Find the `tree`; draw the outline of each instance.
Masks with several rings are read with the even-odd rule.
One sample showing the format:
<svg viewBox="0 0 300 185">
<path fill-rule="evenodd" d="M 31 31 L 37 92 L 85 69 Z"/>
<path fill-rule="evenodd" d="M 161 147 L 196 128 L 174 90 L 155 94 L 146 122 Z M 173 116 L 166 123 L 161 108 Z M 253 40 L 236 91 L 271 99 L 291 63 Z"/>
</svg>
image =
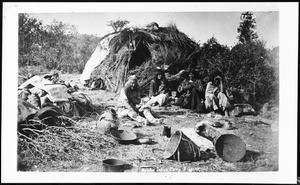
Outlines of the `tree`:
<svg viewBox="0 0 300 185">
<path fill-rule="evenodd" d="M 270 96 L 273 97 L 274 102 L 272 103 L 278 104 L 279 102 L 279 47 L 276 47 L 268 51 L 268 59 L 266 62 L 266 66 L 272 70 L 272 79 L 274 79 L 269 85 L 273 91 L 271 92 Z"/>
<path fill-rule="evenodd" d="M 62 22 L 54 20 L 48 25 L 43 25 L 38 19 L 30 17 L 26 14 L 19 14 L 19 71 L 20 79 L 28 73 L 39 74 L 47 72 L 54 69 L 60 70 L 62 72 L 67 72 L 71 73 L 82 72 L 87 61 L 95 49 L 100 39 L 98 37 L 91 35 L 83 35 L 78 33 L 76 27 Z"/>
<path fill-rule="evenodd" d="M 119 20 L 113 21 L 112 20 L 108 22 L 107 26 L 111 26 L 113 28 L 114 32 L 117 32 L 122 30 L 126 25 L 130 23 L 129 21 L 125 19 L 123 20 L 117 19 Z"/>
<path fill-rule="evenodd" d="M 63 22 L 54 20 L 51 24 L 46 26 L 47 33 L 44 39 L 44 46 L 41 55 L 42 59 L 40 60 L 43 61 L 43 66 L 44 66 L 48 69 L 56 69 L 60 70 L 64 68 L 64 67 L 68 65 L 64 65 L 72 62 L 72 53 L 73 49 L 69 42 L 71 38 L 73 38 L 77 33 L 75 27 L 68 24 L 64 23 Z"/>
<path fill-rule="evenodd" d="M 245 43 L 250 42 L 258 38 L 258 36 L 256 32 L 256 19 L 252 12 L 243 12 L 240 17 L 241 21 L 239 26 L 237 29 L 237 30 L 239 34 L 237 38 L 241 43 Z"/>
<path fill-rule="evenodd" d="M 45 33 L 45 31 L 43 27 L 41 22 L 35 18 L 32 18 L 27 15 L 29 14 L 20 13 L 19 16 L 19 28 L 18 32 L 19 36 L 18 39 L 19 59 L 19 65 L 21 66 L 32 65 L 37 63 L 38 62 L 34 60 L 34 52 L 39 50 L 41 47 L 43 41 L 43 37 Z"/>
<path fill-rule="evenodd" d="M 68 62 L 70 63 L 64 64 L 68 66 L 62 68 L 67 70 L 64 70 L 70 73 L 75 71 L 81 73 L 84 69 L 86 62 L 87 62 L 97 46 L 100 40 L 100 38 L 93 35 L 82 34 L 78 34 L 70 39 L 69 42 L 71 46 L 72 50 L 72 52 L 68 54 L 71 55 L 73 59 Z"/>
<path fill-rule="evenodd" d="M 265 48 L 265 42 L 257 40 L 255 41 L 243 44 L 241 43 L 234 46 L 231 51 L 231 59 L 227 66 L 231 68 L 230 83 L 232 86 L 244 88 L 246 91 L 251 92 L 254 102 L 264 103 L 266 101 L 270 99 L 272 94 L 276 91 L 274 83 L 276 80 L 276 74 L 274 70 L 268 63 L 269 59 L 268 52 Z"/>
<path fill-rule="evenodd" d="M 216 71 L 221 71 L 226 78 L 227 74 L 230 69 L 229 67 L 228 69 L 228 62 L 230 54 L 230 50 L 227 46 L 221 45 L 215 37 L 213 37 L 209 39 L 200 47 L 200 49 L 198 57 L 198 67 L 203 74 L 204 75 L 200 75 L 207 78 L 203 80 L 207 83 Z"/>
</svg>

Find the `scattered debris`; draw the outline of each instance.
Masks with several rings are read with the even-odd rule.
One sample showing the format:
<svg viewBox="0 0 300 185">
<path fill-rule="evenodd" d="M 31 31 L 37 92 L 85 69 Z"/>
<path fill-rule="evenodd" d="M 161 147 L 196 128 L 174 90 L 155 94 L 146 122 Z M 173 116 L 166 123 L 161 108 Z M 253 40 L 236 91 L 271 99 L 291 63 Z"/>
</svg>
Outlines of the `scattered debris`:
<svg viewBox="0 0 300 185">
<path fill-rule="evenodd" d="M 155 167 L 147 166 L 143 166 L 138 168 L 140 169 L 137 171 L 142 172 L 157 172 L 157 168 Z"/>
<path fill-rule="evenodd" d="M 32 105 L 28 102 L 20 98 L 18 98 L 18 123 L 27 122 L 28 122 L 28 117 L 32 115 L 35 115 L 38 111 L 38 109 L 34 106 Z"/>
<path fill-rule="evenodd" d="M 90 90 L 105 90 L 106 88 L 105 82 L 104 81 L 101 77 L 97 76 L 96 76 L 94 77 L 93 77 L 87 80 L 85 80 L 84 86 L 90 88 Z"/>
<path fill-rule="evenodd" d="M 250 117 L 246 117 L 243 119 L 247 122 L 255 122 L 253 123 L 258 124 L 271 125 L 275 122 L 271 120 L 270 120 L 260 117 L 250 118 L 252 117 L 248 118 Z"/>
<path fill-rule="evenodd" d="M 187 117 L 184 115 L 177 115 L 176 117 L 184 119 L 185 118 Z"/>
<path fill-rule="evenodd" d="M 236 129 L 235 128 L 235 126 L 234 128 L 232 122 L 231 122 L 228 120 L 220 119 L 219 121 L 225 129 L 230 130 Z"/>
<path fill-rule="evenodd" d="M 150 138 L 141 138 L 137 140 L 138 143 L 143 144 L 151 144 L 152 143 L 152 139 Z"/>
<path fill-rule="evenodd" d="M 211 127 L 209 124 L 205 124 L 205 122 L 199 122 L 195 127 L 195 131 L 201 136 L 206 138 L 212 142 L 214 144 L 216 152 L 223 160 L 231 162 L 235 162 L 240 160 L 245 156 L 246 150 L 246 145 L 243 140 L 239 137 L 235 135 L 231 134 L 223 134 L 215 128 Z"/>
<path fill-rule="evenodd" d="M 64 143 L 65 148 L 60 148 L 59 151 L 68 153 L 59 154 L 56 152 L 52 152 L 60 159 L 67 160 L 68 156 L 72 160 L 76 156 L 80 162 L 85 161 L 89 161 L 89 163 L 100 162 L 104 159 L 112 156 L 125 161 L 132 161 L 131 163 L 135 168 L 136 171 L 143 172 L 153 172 L 165 170 L 170 171 L 169 166 L 179 171 L 229 171 L 244 170 L 245 165 L 248 165 L 248 169 L 250 164 L 254 159 L 243 160 L 241 161 L 248 164 L 232 163 L 227 163 L 222 161 L 235 162 L 238 155 L 227 154 L 230 146 L 223 144 L 235 139 L 235 135 L 223 134 L 227 130 L 231 130 L 235 124 L 245 120 L 245 122 L 253 122 L 256 124 L 272 124 L 271 120 L 255 116 L 247 116 L 240 118 L 225 118 L 218 115 L 211 116 L 211 118 L 202 121 L 215 130 L 220 131 L 221 135 L 227 135 L 222 138 L 220 136 L 215 138 L 219 142 L 218 146 L 208 139 L 196 133 L 194 128 L 183 128 L 179 130 L 187 137 L 177 138 L 183 146 L 178 145 L 177 149 L 183 147 L 185 151 L 175 151 L 171 158 L 176 160 L 169 160 L 161 159 L 165 151 L 162 146 L 167 145 L 170 139 L 160 136 L 164 126 L 160 126 L 154 143 L 152 136 L 148 135 L 137 136 L 137 139 L 128 143 L 129 145 L 120 145 L 115 143 L 113 137 L 105 138 L 109 135 L 99 132 L 99 126 L 106 121 L 109 122 L 115 119 L 111 112 L 110 107 L 105 110 L 101 109 L 100 114 L 95 117 L 80 118 L 84 121 L 93 119 L 98 127 L 98 129 L 93 128 L 89 128 L 90 131 L 86 132 L 88 127 L 92 124 L 90 120 L 85 127 L 76 128 L 79 122 L 73 122 L 73 128 L 70 129 L 65 126 L 56 129 L 52 134 L 57 137 L 64 136 L 61 138 L 70 137 L 63 134 L 68 128 L 70 132 L 74 132 L 74 138 L 78 133 L 81 136 L 76 139 L 84 139 L 83 151 L 81 151 L 80 141 L 75 140 L 77 148 L 70 144 Z M 194 114 L 188 113 L 172 105 L 169 110 L 155 110 L 165 118 L 171 117 L 184 118 L 180 119 L 170 120 L 176 123 L 187 123 L 187 117 L 192 122 L 196 120 L 202 120 Z M 33 147 L 31 151 L 37 156 L 36 159 L 42 159 L 45 165 L 47 161 L 55 161 L 49 152 L 42 158 L 41 157 L 45 150 L 39 147 L 45 145 L 36 145 L 38 143 L 33 143 L 38 147 Z M 93 105 L 88 101 L 89 97 L 85 98 L 77 92 L 69 94 L 74 102 L 76 96 L 78 103 L 91 108 L 88 110 L 93 110 Z M 141 157 L 149 151 L 149 156 L 141 160 L 144 164 L 139 167 L 136 156 L 129 157 L 133 152 L 137 152 Z M 191 151 L 196 156 L 187 160 L 182 156 L 188 156 L 187 151 Z M 20 138 L 22 138 L 22 144 L 26 140 L 27 143 L 32 141 L 25 139 L 26 135 L 19 133 Z M 256 138 L 254 137 L 248 137 L 253 135 L 253 132 L 247 132 L 246 141 Z M 29 128 L 29 131 L 38 135 L 39 131 L 36 129 Z M 40 165 L 36 165 L 31 169 L 36 170 L 41 170 Z M 48 132 L 49 124 L 47 127 L 39 132 L 43 133 Z M 89 167 L 89 171 L 98 171 L 101 169 Z M 121 157 L 114 154 L 115 150 L 122 153 Z M 153 127 L 146 127 L 147 131 L 153 132 Z M 247 145 L 248 148 L 261 147 L 254 145 Z M 176 115 L 176 111 L 186 113 L 182 115 Z M 70 168 L 70 165 L 63 164 L 64 169 Z M 69 105 L 65 105 L 64 110 L 73 107 Z M 171 126 L 174 130 L 178 129 L 175 124 Z M 173 124 L 167 118 L 167 125 Z M 70 153 L 72 148 L 78 153 Z M 145 128 L 138 128 L 133 131 L 139 131 Z M 88 144 L 89 137 L 90 135 L 92 143 Z M 195 161 L 180 163 L 176 161 Z M 221 152 L 219 149 L 221 145 L 224 149 Z M 200 116 L 206 117 L 207 114 L 201 114 Z M 154 150 L 161 150 L 155 154 Z M 239 128 L 248 124 L 244 124 L 239 126 Z M 125 122 L 126 119 L 117 121 Z M 68 155 L 64 158 L 60 155 Z M 199 148 L 200 154 L 196 153 Z M 31 119 L 30 115 L 26 120 Z M 59 147 L 59 144 L 52 146 Z M 109 128 L 105 133 L 109 133 Z M 90 152 L 88 155 L 84 151 Z M 214 166 L 210 167 L 211 162 Z M 265 170 L 269 169 L 266 165 Z M 34 107 L 34 110 L 40 110 Z M 243 115 L 246 111 L 243 109 Z M 117 127 L 111 130 L 119 129 Z M 98 143 L 96 138 L 100 139 Z M 215 159 L 216 155 L 220 157 Z M 243 166 L 241 169 L 238 165 Z M 258 136 L 256 132 L 254 136 Z M 189 147 L 187 143 L 191 143 Z M 37 151 L 34 149 L 42 149 Z M 240 152 L 242 156 L 242 148 Z M 121 126 L 126 126 L 126 123 Z M 59 139 L 54 141 L 59 142 Z M 194 152 L 189 149 L 194 149 Z M 188 165 L 191 165 L 190 170 Z M 221 161 L 221 164 L 217 163 Z"/>
<path fill-rule="evenodd" d="M 234 104 L 233 109 L 231 112 L 231 115 L 236 117 L 241 116 L 245 114 L 248 115 L 255 114 L 255 111 L 250 104 Z"/>
</svg>

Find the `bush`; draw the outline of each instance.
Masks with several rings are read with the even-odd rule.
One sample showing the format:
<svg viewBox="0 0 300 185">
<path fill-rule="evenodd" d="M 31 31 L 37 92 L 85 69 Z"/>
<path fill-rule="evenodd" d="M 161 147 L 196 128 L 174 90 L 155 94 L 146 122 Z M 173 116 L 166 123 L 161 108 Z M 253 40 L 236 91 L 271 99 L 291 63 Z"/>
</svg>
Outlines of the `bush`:
<svg viewBox="0 0 300 185">
<path fill-rule="evenodd" d="M 255 41 L 244 44 L 238 44 L 232 48 L 231 53 L 231 60 L 230 67 L 233 71 L 230 71 L 230 85 L 237 86 L 244 88 L 250 92 L 254 99 L 253 100 L 254 102 L 263 103 L 273 98 L 272 95 L 276 90 L 276 83 L 278 83 L 278 79 L 276 76 L 276 69 L 268 64 L 269 59 L 268 52 L 265 48 L 265 43 L 262 41 Z"/>
<path fill-rule="evenodd" d="M 216 38 L 213 37 L 201 46 L 199 50 L 196 68 L 200 71 L 202 80 L 206 83 L 211 79 L 214 74 L 219 71 L 223 74 L 225 82 L 225 87 L 230 87 L 230 86 L 244 90 L 246 94 L 250 95 L 249 103 L 254 104 L 258 107 L 262 104 L 271 100 L 278 100 L 279 84 L 278 49 L 275 48 L 269 52 L 265 47 L 265 42 L 263 41 L 257 40 L 245 43 L 237 43 L 231 50 L 226 46 L 219 44 Z"/>
<path fill-rule="evenodd" d="M 27 14 L 20 14 L 19 19 L 19 67 L 21 68 L 27 66 L 40 66 L 46 70 L 51 70 L 56 69 L 63 72 L 74 73 L 80 73 L 83 71 L 85 64 L 98 44 L 99 38 L 92 35 L 78 34 L 75 26 L 64 23 L 63 22 L 54 20 L 50 25 L 43 25 L 38 19 L 29 17 Z M 42 72 L 38 70 L 38 71 L 32 73 Z"/>
</svg>

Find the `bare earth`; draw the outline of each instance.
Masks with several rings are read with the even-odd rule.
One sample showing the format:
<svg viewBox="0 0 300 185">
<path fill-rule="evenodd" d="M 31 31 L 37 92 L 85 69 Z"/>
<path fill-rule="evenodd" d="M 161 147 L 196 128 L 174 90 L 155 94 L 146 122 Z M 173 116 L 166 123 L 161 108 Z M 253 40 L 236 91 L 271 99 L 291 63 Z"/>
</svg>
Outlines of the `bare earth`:
<svg viewBox="0 0 300 185">
<path fill-rule="evenodd" d="M 204 159 L 196 162 L 180 162 L 173 160 L 169 160 L 163 159 L 163 152 L 169 139 L 163 136 L 162 137 L 163 125 L 150 126 L 146 126 L 138 128 L 134 128 L 127 126 L 122 126 L 118 129 L 124 129 L 131 130 L 137 134 L 139 138 L 151 138 L 154 142 L 150 144 L 135 144 L 123 145 L 116 142 L 109 135 L 105 135 L 110 143 L 114 143 L 109 147 L 105 147 L 106 145 L 100 149 L 101 155 L 99 154 L 96 159 L 87 160 L 87 162 L 80 166 L 63 162 L 57 164 L 52 166 L 38 166 L 39 171 L 82 171 L 95 172 L 102 171 L 101 161 L 108 158 L 121 159 L 127 163 L 125 172 L 151 171 L 164 172 L 223 172 L 231 172 L 270 171 L 278 171 L 278 114 L 277 112 L 272 118 L 271 124 L 267 124 L 257 121 L 259 116 L 255 116 L 249 115 L 230 119 L 236 129 L 232 130 L 225 130 L 225 132 L 232 133 L 243 139 L 246 144 L 247 151 L 245 156 L 240 162 L 226 162 L 216 155 L 212 155 L 208 156 Z M 180 108 L 176 106 L 165 107 L 167 108 L 153 109 L 156 117 L 164 118 L 164 125 L 170 125 L 172 134 L 178 129 L 183 128 L 193 128 L 196 124 L 208 116 L 204 114 L 197 115 L 189 110 Z M 80 74 L 64 74 L 60 77 L 67 82 L 73 79 L 72 85 L 77 84 L 82 92 L 86 93 L 91 98 L 94 105 L 103 107 L 102 111 L 107 107 L 114 107 L 117 102 L 118 94 L 113 93 L 102 90 L 95 90 L 91 91 L 86 89 L 79 81 Z M 77 124 L 95 124 L 99 115 L 101 114 L 101 110 L 90 117 L 84 118 Z M 129 119 L 123 119 L 120 123 L 133 122 Z M 216 152 L 212 151 L 213 154 Z"/>
</svg>

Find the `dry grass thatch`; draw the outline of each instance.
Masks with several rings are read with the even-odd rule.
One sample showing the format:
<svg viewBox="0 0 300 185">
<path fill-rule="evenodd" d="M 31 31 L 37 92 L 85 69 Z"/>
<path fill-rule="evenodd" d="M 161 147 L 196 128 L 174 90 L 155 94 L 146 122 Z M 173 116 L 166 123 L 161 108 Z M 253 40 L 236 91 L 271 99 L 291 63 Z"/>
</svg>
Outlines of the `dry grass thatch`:
<svg viewBox="0 0 300 185">
<path fill-rule="evenodd" d="M 121 31 L 112 38 L 109 43 L 110 52 L 106 59 L 99 66 L 94 69 L 92 76 L 99 76 L 104 79 L 109 91 L 117 92 L 122 88 L 129 74 L 136 74 L 139 78 L 140 84 L 148 84 L 154 73 L 155 68 L 164 64 L 169 65 L 169 68 L 174 74 L 178 72 L 182 69 L 186 69 L 192 62 L 194 60 L 193 56 L 197 52 L 199 47 L 196 42 L 191 39 L 186 35 L 178 30 L 174 24 L 167 27 L 160 27 L 159 29 L 155 30 L 139 28 L 128 28 Z M 142 85 L 142 87 L 146 87 L 146 85 Z"/>
</svg>

